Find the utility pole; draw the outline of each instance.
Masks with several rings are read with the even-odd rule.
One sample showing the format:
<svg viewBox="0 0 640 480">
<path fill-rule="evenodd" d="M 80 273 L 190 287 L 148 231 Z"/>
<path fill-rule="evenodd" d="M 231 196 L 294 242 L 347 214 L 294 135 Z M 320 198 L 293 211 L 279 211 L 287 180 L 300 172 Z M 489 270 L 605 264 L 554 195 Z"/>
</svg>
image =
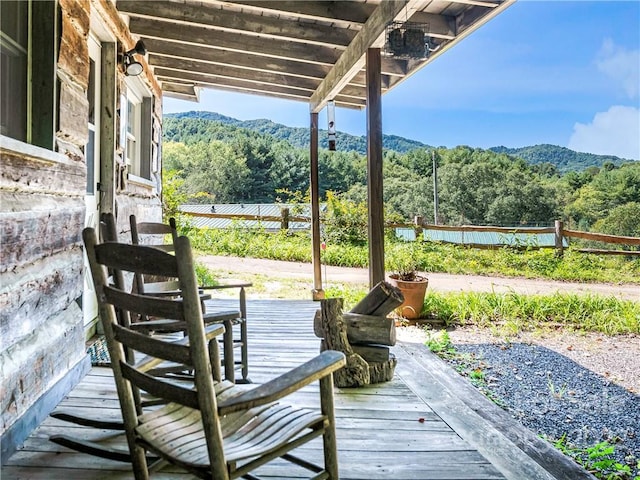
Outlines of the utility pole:
<svg viewBox="0 0 640 480">
<path fill-rule="evenodd" d="M 438 196 L 437 173 L 437 163 L 435 157 L 435 152 L 433 149 L 432 152 L 433 177 L 434 202 L 434 225 L 438 225 L 438 219 L 439 215 L 438 208 L 439 207 L 438 202 Z"/>
</svg>

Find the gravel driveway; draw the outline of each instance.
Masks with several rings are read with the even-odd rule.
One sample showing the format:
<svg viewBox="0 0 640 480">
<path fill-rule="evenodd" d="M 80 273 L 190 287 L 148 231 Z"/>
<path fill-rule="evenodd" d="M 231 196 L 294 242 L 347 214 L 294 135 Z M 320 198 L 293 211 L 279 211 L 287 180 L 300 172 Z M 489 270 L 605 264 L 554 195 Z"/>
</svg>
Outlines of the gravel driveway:
<svg viewBox="0 0 640 480">
<path fill-rule="evenodd" d="M 573 293 L 592 293 L 636 301 L 640 301 L 640 285 L 587 284 L 583 283 L 533 279 L 493 277 L 474 275 L 456 275 L 440 273 L 428 273 L 429 289 L 440 292 L 461 291 L 512 292 L 524 294 L 551 294 L 556 292 Z M 262 274 L 284 279 L 300 279 L 313 280 L 313 272 L 312 265 L 308 263 L 288 262 L 260 259 L 205 255 L 200 255 L 197 259 L 213 270 L 245 274 Z M 368 284 L 368 269 L 358 268 L 322 266 L 323 281 L 328 284 L 341 283 Z"/>
</svg>

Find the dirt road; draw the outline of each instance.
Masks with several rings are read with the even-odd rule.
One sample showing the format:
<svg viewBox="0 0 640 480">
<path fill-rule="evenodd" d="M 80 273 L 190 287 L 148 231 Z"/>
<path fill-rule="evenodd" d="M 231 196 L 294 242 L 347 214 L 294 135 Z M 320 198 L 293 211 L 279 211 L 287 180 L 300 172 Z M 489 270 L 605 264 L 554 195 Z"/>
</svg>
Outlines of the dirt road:
<svg viewBox="0 0 640 480">
<path fill-rule="evenodd" d="M 595 294 L 636 301 L 640 301 L 640 285 L 620 285 L 581 283 L 515 278 L 492 277 L 473 275 L 458 275 L 439 273 L 428 273 L 429 289 L 434 291 L 449 292 L 453 291 L 512 292 L 523 294 L 551 294 L 555 292 L 582 294 Z M 299 279 L 313 281 L 313 272 L 311 264 L 258 259 L 206 255 L 197 257 L 199 261 L 205 264 L 214 271 L 223 271 L 229 274 L 258 274 L 283 279 Z M 330 284 L 335 283 L 350 283 L 364 285 L 368 285 L 368 271 L 364 269 L 342 267 L 322 266 L 323 282 Z"/>
</svg>

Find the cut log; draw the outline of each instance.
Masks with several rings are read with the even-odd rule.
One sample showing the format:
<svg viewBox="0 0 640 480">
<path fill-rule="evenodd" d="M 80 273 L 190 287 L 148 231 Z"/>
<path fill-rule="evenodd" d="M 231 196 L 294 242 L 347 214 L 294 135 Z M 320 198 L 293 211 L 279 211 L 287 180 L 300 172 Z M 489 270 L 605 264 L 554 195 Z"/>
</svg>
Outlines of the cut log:
<svg viewBox="0 0 640 480">
<path fill-rule="evenodd" d="M 394 373 L 397 362 L 396 358 L 391 352 L 389 360 L 385 362 L 381 362 L 369 363 L 369 379 L 370 383 L 379 383 L 389 381 L 393 378 Z"/>
<path fill-rule="evenodd" d="M 384 317 L 404 302 L 404 298 L 399 289 L 386 282 L 380 282 L 370 290 L 370 292 L 355 306 L 351 309 L 350 313 L 356 313 L 360 314 Z"/>
<path fill-rule="evenodd" d="M 347 336 L 349 343 L 354 344 L 376 344 L 392 346 L 396 344 L 396 329 L 394 320 L 384 317 L 377 316 L 356 314 L 348 312 L 341 315 L 346 328 Z M 321 317 L 321 312 L 318 310 L 315 315 L 314 320 L 314 332 L 317 337 L 324 338 L 324 332 Z"/>
<path fill-rule="evenodd" d="M 390 358 L 390 352 L 389 348 L 385 346 L 373 345 L 352 345 L 353 352 L 359 355 L 371 365 L 372 363 L 387 362 Z"/>
<path fill-rule="evenodd" d="M 383 345 L 394 346 L 396 342 L 396 329 L 394 320 L 383 316 L 363 315 L 349 312 L 343 314 L 343 319 L 347 327 L 347 335 L 351 344 L 379 344 Z"/>
</svg>

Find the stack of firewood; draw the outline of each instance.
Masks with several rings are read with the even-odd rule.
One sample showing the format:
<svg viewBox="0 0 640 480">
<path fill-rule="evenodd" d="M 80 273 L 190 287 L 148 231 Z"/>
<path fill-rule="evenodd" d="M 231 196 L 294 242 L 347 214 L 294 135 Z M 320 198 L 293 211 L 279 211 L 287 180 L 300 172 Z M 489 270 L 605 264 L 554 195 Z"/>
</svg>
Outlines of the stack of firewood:
<svg viewBox="0 0 640 480">
<path fill-rule="evenodd" d="M 395 320 L 386 316 L 402 303 L 404 299 L 400 290 L 385 282 L 377 284 L 350 312 L 342 312 L 343 300 L 338 298 L 323 300 L 314 320 L 314 332 L 321 340 L 321 352 L 328 349 L 342 351 L 347 357 L 347 366 L 334 374 L 334 384 L 339 387 L 354 387 L 387 381 L 392 378 L 397 361 L 389 347 L 395 345 L 396 339 Z"/>
</svg>

